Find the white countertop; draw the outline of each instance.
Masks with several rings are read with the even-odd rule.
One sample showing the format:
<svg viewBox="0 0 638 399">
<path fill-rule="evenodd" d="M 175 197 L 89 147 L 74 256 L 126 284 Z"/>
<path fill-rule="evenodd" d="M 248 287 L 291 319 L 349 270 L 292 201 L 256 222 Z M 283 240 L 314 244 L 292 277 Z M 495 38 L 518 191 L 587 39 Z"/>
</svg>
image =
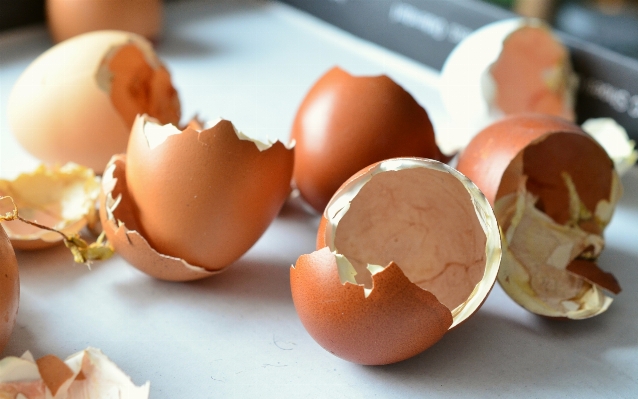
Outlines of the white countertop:
<svg viewBox="0 0 638 399">
<path fill-rule="evenodd" d="M 142 274 L 117 256 L 90 269 L 73 263 L 66 248 L 17 253 L 21 282 L 21 303 L 16 328 L 3 356 L 20 355 L 28 349 L 37 357 L 52 353 L 63 358 L 89 346 L 100 348 L 139 384 L 151 380 L 151 398 L 364 398 L 451 397 L 638 397 L 638 167 L 623 177 L 626 192 L 606 233 L 607 245 L 598 264 L 615 275 L 624 289 L 604 315 L 580 322 L 551 321 L 530 314 L 510 300 L 497 285 L 479 313 L 421 355 L 394 365 L 378 367 L 357 366 L 334 356 L 318 346 L 301 325 L 292 302 L 289 285 L 289 268 L 299 255 L 313 251 L 318 218 L 287 206 L 259 241 L 244 257 L 219 275 L 193 283 L 165 283 Z M 222 116 L 232 121 L 242 130 L 253 135 L 287 138 L 296 108 L 314 81 L 336 64 L 355 74 L 388 74 L 413 94 L 431 115 L 440 143 L 452 138 L 441 137 L 448 123 L 436 87 L 438 76 L 434 71 L 342 32 L 280 3 L 239 1 L 221 3 L 183 1 L 167 5 L 165 33 L 157 51 L 171 71 L 173 83 L 180 93 L 185 118 L 197 113 L 209 119 Z M 0 33 L 0 178 L 32 169 L 38 162 L 19 147 L 9 130 L 6 115 L 7 100 L 13 83 L 27 65 L 51 45 L 43 26 Z"/>
</svg>

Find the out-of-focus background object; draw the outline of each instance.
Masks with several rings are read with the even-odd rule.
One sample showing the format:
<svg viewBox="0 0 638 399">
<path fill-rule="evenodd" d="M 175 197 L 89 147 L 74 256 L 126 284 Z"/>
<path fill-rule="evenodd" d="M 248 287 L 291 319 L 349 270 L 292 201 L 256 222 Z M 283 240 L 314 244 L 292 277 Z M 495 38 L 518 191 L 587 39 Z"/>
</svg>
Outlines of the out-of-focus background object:
<svg viewBox="0 0 638 399">
<path fill-rule="evenodd" d="M 128 31 L 139 34 L 150 40 L 156 40 L 160 34 L 162 23 L 162 0 L 46 0 L 46 13 L 50 32 L 54 41 L 59 42 L 82 33 L 97 30 L 111 29 Z"/>
<path fill-rule="evenodd" d="M 638 0 L 483 0 L 511 10 L 521 15 L 540 18 L 546 20 L 559 30 L 589 42 L 595 43 L 625 55 L 638 59 Z"/>
</svg>

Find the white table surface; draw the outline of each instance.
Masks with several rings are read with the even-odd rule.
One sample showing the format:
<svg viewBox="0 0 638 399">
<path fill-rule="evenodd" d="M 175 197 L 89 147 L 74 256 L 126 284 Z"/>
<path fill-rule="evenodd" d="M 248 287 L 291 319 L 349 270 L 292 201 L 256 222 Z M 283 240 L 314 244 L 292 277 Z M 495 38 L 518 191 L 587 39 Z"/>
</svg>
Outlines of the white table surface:
<svg viewBox="0 0 638 399">
<path fill-rule="evenodd" d="M 299 255 L 313 251 L 318 218 L 288 206 L 247 254 L 220 275 L 192 283 L 164 283 L 141 273 L 116 256 L 89 269 L 73 263 L 65 247 L 35 252 L 17 252 L 21 282 L 20 309 L 15 329 L 3 356 L 20 355 L 28 349 L 37 357 L 50 353 L 64 357 L 90 346 L 100 348 L 139 384 L 151 380 L 151 398 L 315 398 L 508 397 L 638 397 L 638 168 L 634 167 L 623 179 L 625 194 L 606 233 L 607 246 L 599 261 L 601 268 L 613 272 L 624 289 L 606 314 L 578 322 L 555 322 L 531 315 L 510 300 L 497 285 L 479 313 L 421 355 L 394 365 L 375 367 L 357 366 L 331 355 L 312 340 L 299 321 L 292 302 L 289 285 L 289 268 Z M 436 87 L 437 73 L 388 51 L 355 38 L 290 7 L 278 3 L 239 1 L 221 3 L 183 1 L 167 5 L 164 36 L 157 50 L 169 68 L 181 98 L 185 118 L 197 113 L 208 118 L 223 116 L 251 135 L 287 138 L 297 106 L 313 82 L 334 64 L 356 74 L 387 74 L 406 88 L 429 112 L 443 147 L 453 141 Z M 0 177 L 6 178 L 34 168 L 38 162 L 19 147 L 9 130 L 6 118 L 7 99 L 14 81 L 31 61 L 51 45 L 44 27 L 31 27 L 0 34 Z"/>
</svg>

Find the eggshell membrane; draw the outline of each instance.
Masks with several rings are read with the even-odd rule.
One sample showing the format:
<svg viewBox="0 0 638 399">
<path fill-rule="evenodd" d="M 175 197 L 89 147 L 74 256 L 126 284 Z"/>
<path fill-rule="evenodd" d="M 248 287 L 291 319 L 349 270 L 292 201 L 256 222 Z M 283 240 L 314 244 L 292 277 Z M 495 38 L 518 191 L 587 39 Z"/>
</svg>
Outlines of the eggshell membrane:
<svg viewBox="0 0 638 399">
<path fill-rule="evenodd" d="M 48 26 L 54 41 L 57 43 L 83 33 L 99 30 L 112 29 L 126 31 L 141 35 L 150 40 L 157 39 L 161 30 L 162 22 L 162 2 L 158 0 L 94 0 L 88 1 L 66 0 L 47 0 L 46 7 Z"/>
<path fill-rule="evenodd" d="M 164 142 L 151 149 L 145 130 L 159 125 L 141 115 L 136 121 L 132 130 L 127 153 L 126 179 L 129 194 L 137 209 L 138 226 L 150 245 L 160 253 L 181 258 L 192 264 L 201 266 L 211 271 L 220 270 L 239 258 L 256 242 L 279 212 L 289 193 L 295 151 L 280 142 L 266 143 L 255 142 L 236 130 L 230 121 L 220 120 L 210 128 L 200 131 L 188 127 L 177 134 L 169 135 Z"/>
<path fill-rule="evenodd" d="M 489 126 L 477 135 L 459 157 L 458 169 L 476 182 L 493 205 L 516 193 L 520 184 L 537 199 L 535 206 L 562 228 L 570 224 L 570 193 L 563 179 L 564 172 L 570 177 L 582 205 L 591 214 L 597 214 L 601 203 L 606 204 L 605 219 L 577 225 L 584 234 L 600 235 L 611 217 L 620 190 L 618 178 L 612 161 L 599 144 L 576 125 L 559 118 L 537 114 L 526 114 L 506 118 Z M 510 291 L 509 285 L 516 281 L 526 281 L 530 278 L 554 280 L 553 290 L 558 294 L 564 285 L 564 289 L 591 290 L 592 295 L 603 295 L 593 284 L 617 294 L 621 289 L 613 275 L 600 270 L 594 261 L 605 242 L 600 238 L 599 248 L 591 258 L 578 257 L 570 261 L 565 268 L 568 273 L 546 267 L 541 268 L 546 275 L 528 277 L 517 275 L 510 265 L 519 254 L 508 253 L 504 256 L 499 279 L 506 292 L 525 308 L 535 313 L 553 317 L 563 317 L 558 311 L 540 308 L 533 303 L 543 296 L 533 292 L 527 294 Z M 605 311 L 611 302 L 611 297 L 601 297 L 600 309 L 582 315 L 566 313 L 565 317 L 578 319 L 597 315 Z M 503 214 L 499 220 L 504 229 L 509 229 L 511 215 Z M 583 245 L 583 257 L 587 251 L 586 244 L 573 242 L 573 245 Z M 589 282 L 589 287 L 576 288 L 584 281 Z M 512 251 L 522 250 L 519 243 Z M 543 239 L 547 240 L 551 232 L 547 231 Z M 574 292 L 576 298 L 579 294 Z"/>
<path fill-rule="evenodd" d="M 0 213 L 13 212 L 14 206 L 19 210 L 19 215 L 27 220 L 55 229 L 69 236 L 79 233 L 85 226 L 94 224 L 97 220 L 96 204 L 99 194 L 100 182 L 92 170 L 82 166 L 70 163 L 61 167 L 41 165 L 35 170 L 29 173 L 23 173 L 13 180 L 0 180 L 0 196 L 10 196 L 14 201 L 0 201 Z M 59 233 L 41 229 L 18 220 L 2 222 L 14 248 L 21 250 L 34 250 L 46 248 L 62 243 L 63 238 Z"/>
<path fill-rule="evenodd" d="M 129 195 L 126 180 L 126 154 L 119 154 L 112 157 L 108 164 L 103 177 L 100 195 L 100 218 L 105 234 L 117 253 L 139 270 L 151 276 L 162 280 L 173 281 L 189 281 L 205 278 L 217 273 L 209 271 L 199 266 L 188 264 L 185 260 L 159 253 L 149 245 L 148 241 L 140 234 L 138 224 L 135 217 L 137 210 Z"/>
<path fill-rule="evenodd" d="M 409 93 L 386 76 L 355 77 L 335 66 L 319 79 L 309 91 L 299 107 L 293 124 L 291 137 L 296 141 L 296 159 L 294 171 L 294 181 L 302 196 L 314 209 L 321 212 L 341 184 L 363 167 L 385 159 L 402 156 L 414 156 L 441 160 L 445 158 L 436 145 L 432 125 L 426 112 Z"/>
<path fill-rule="evenodd" d="M 14 251 L 4 229 L 0 225 L 0 354 L 9 340 L 14 326 L 18 310 L 20 292 L 20 288 L 18 266 Z"/>
<path fill-rule="evenodd" d="M 399 361 L 415 355 L 437 342 L 448 330 L 464 321 L 480 307 L 494 284 L 500 258 L 500 239 L 495 217 L 485 198 L 471 182 L 450 168 L 435 161 L 404 158 L 385 161 L 369 166 L 352 177 L 335 194 L 322 217 L 317 238 L 318 251 L 301 257 L 291 272 L 291 284 L 294 303 L 302 323 L 319 344 L 337 356 L 360 364 L 384 364 Z M 431 265 L 423 265 L 421 270 L 410 265 L 412 254 L 427 264 L 431 256 L 440 257 L 437 245 L 463 254 L 445 254 L 468 262 L 468 274 L 458 273 L 450 281 L 440 277 L 448 268 L 455 269 L 454 261 L 444 262 L 443 271 L 430 282 L 419 281 L 432 270 Z M 439 233 L 423 237 L 410 224 L 428 224 L 439 229 Z M 423 219 L 414 223 L 415 213 L 408 210 L 417 198 L 422 198 L 422 206 L 416 213 L 423 212 Z M 442 223 L 437 218 L 431 219 L 437 212 L 445 213 L 449 223 Z M 394 256 L 404 262 L 405 268 L 396 262 L 381 263 Z M 457 238 L 453 233 L 464 220 L 470 227 L 461 228 Z M 377 264 L 376 270 L 365 271 L 365 263 Z M 469 291 L 465 283 L 454 287 L 455 279 L 470 283 Z M 394 214 L 383 211 L 393 206 L 398 208 Z M 415 235 L 425 239 L 420 243 L 412 242 Z M 450 208 L 460 213 L 457 217 L 450 216 Z M 390 196 L 390 204 L 378 199 Z M 445 295 L 457 289 L 460 295 Z M 437 295 L 444 297 L 447 305 L 442 304 Z M 396 232 L 388 237 L 387 230 Z M 363 262 L 363 268 L 355 266 Z"/>
<path fill-rule="evenodd" d="M 574 105 L 578 79 L 571 67 L 568 50 L 552 32 L 545 22 L 536 19 L 514 18 L 489 24 L 475 31 L 456 46 L 445 61 L 441 71 L 440 88 L 441 97 L 452 122 L 455 139 L 450 143 L 446 143 L 449 148 L 464 148 L 477 132 L 507 114 L 526 112 L 542 112 L 574 120 Z"/>
<path fill-rule="evenodd" d="M 73 162 L 87 166 L 101 173 L 111 156 L 125 151 L 133 118 L 138 113 L 148 113 L 165 123 L 178 123 L 180 116 L 180 107 L 177 93 L 171 85 L 168 72 L 154 52 L 151 44 L 141 36 L 121 31 L 99 31 L 80 35 L 56 45 L 37 58 L 24 72 L 13 87 L 8 103 L 8 117 L 13 133 L 26 150 L 43 161 L 60 163 Z"/>
</svg>

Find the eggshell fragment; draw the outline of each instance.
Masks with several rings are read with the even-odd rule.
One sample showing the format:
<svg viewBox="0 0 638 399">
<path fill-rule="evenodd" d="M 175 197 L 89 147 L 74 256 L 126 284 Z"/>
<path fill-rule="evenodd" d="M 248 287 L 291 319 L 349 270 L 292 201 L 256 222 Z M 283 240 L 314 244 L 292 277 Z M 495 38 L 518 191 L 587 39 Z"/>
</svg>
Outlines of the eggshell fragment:
<svg viewBox="0 0 638 399">
<path fill-rule="evenodd" d="M 447 331 L 463 322 L 481 306 L 495 282 L 501 253 L 499 232 L 495 217 L 487 201 L 473 183 L 450 167 L 436 161 L 416 158 L 398 158 L 380 162 L 363 169 L 345 182 L 333 197 L 324 212 L 318 233 L 316 252 L 300 257 L 291 271 L 291 288 L 295 307 L 304 326 L 317 342 L 331 353 L 350 361 L 363 364 L 386 364 L 400 361 L 420 353 L 438 341 Z"/>
<path fill-rule="evenodd" d="M 481 131 L 460 155 L 457 168 L 480 187 L 492 204 L 504 234 L 504 254 L 498 279 L 504 290 L 518 303 L 532 312 L 546 316 L 579 319 L 595 316 L 605 311 L 613 300 L 604 291 L 619 292 L 620 288 L 613 276 L 600 270 L 595 262 L 605 244 L 601 232 L 609 222 L 622 190 L 613 163 L 599 144 L 576 125 L 559 118 L 537 114 L 527 114 L 505 118 Z"/>
<path fill-rule="evenodd" d="M 426 112 L 411 95 L 387 76 L 355 77 L 336 66 L 321 77 L 308 92 L 298 110 L 293 124 L 291 137 L 296 141 L 296 159 L 294 171 L 294 181 L 304 199 L 317 211 L 321 212 L 340 185 L 361 168 L 382 160 L 402 156 L 414 156 L 446 161 L 435 143 L 433 127 Z"/>
<path fill-rule="evenodd" d="M 625 129 L 611 118 L 593 118 L 585 121 L 582 125 L 582 129 L 589 134 L 601 144 L 605 149 L 610 157 L 614 162 L 617 172 L 621 176 L 630 169 L 635 164 L 638 159 L 638 152 L 635 148 L 635 142 L 629 139 L 628 135 Z"/>
<path fill-rule="evenodd" d="M 17 262 L 14 251 L 4 229 L 0 225 L 0 353 L 2 352 L 10 337 L 14 326 L 18 310 L 20 291 L 19 275 Z"/>
<path fill-rule="evenodd" d="M 251 139 L 235 129 L 230 121 L 218 120 L 212 127 L 199 131 L 191 125 L 182 131 L 171 125 L 161 125 L 146 116 L 139 116 L 132 130 L 127 155 L 114 158 L 104 179 L 101 219 L 108 237 L 117 251 L 121 253 L 135 266 L 156 277 L 169 280 L 187 280 L 207 276 L 226 267 L 246 252 L 259 238 L 278 213 L 289 193 L 295 151 L 279 142 L 261 142 Z M 125 223 L 128 230 L 135 229 L 135 233 L 120 229 Z M 197 265 L 195 274 L 191 265 Z"/>
<path fill-rule="evenodd" d="M 171 83 L 169 73 L 154 52 L 150 42 L 138 35 L 119 31 L 99 31 L 80 35 L 54 46 L 36 59 L 23 73 L 13 87 L 8 103 L 8 117 L 13 133 L 26 150 L 43 161 L 62 164 L 72 162 L 90 167 L 97 173 L 101 173 L 111 156 L 126 151 L 129 133 L 136 114 L 146 113 L 165 123 L 178 123 L 180 118 L 180 106 L 177 94 Z"/>
<path fill-rule="evenodd" d="M 88 348 L 69 357 L 64 361 L 53 355 L 47 355 L 35 361 L 30 352 L 25 352 L 22 357 L 7 357 L 0 360 L 0 393 L 8 399 L 19 399 L 24 398 L 33 399 L 66 398 L 86 399 L 93 398 L 144 399 L 149 398 L 150 382 L 138 387 L 109 359 L 99 349 Z"/>
<path fill-rule="evenodd" d="M 551 28 L 540 19 L 516 18 L 489 24 L 477 30 L 460 42 L 446 59 L 441 71 L 440 90 L 445 107 L 453 122 L 458 137 L 457 148 L 463 148 L 475 133 L 501 117 L 523 112 L 543 113 L 562 117 L 569 120 L 575 120 L 574 107 L 578 79 L 572 68 L 567 47 L 551 32 Z"/>
<path fill-rule="evenodd" d="M 97 220 L 96 202 L 98 198 L 100 183 L 92 170 L 82 166 L 70 163 L 60 167 L 40 165 L 34 172 L 20 174 L 15 180 L 0 180 L 0 196 L 10 196 L 13 200 L 12 204 L 4 200 L 0 206 L 0 212 L 11 212 L 15 204 L 21 217 L 57 230 L 69 236 L 79 233 L 85 226 L 94 224 Z M 47 248 L 62 242 L 62 236 L 55 232 L 45 230 L 29 225 L 18 220 L 2 222 L 14 248 L 24 250 Z"/>
<path fill-rule="evenodd" d="M 87 1 L 65 0 L 46 0 L 46 9 L 48 26 L 54 41 L 57 43 L 83 33 L 100 30 L 111 29 L 126 31 L 141 35 L 150 40 L 157 39 L 161 30 L 162 20 L 162 2 L 158 0 L 95 0 Z"/>
</svg>

